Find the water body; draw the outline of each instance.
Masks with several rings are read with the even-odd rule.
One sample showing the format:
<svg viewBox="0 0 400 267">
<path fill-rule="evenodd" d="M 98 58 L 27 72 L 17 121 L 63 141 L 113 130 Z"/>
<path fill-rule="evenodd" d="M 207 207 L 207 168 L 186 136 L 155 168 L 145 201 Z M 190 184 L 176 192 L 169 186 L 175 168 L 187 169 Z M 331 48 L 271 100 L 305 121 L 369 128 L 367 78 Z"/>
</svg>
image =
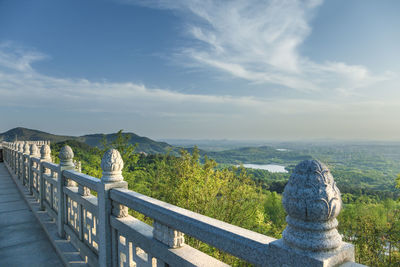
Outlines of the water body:
<svg viewBox="0 0 400 267">
<path fill-rule="evenodd" d="M 257 169 L 268 170 L 269 172 L 280 173 L 289 173 L 287 172 L 289 171 L 285 170 L 285 166 L 274 164 L 244 164 L 242 165 L 246 168 Z"/>
</svg>

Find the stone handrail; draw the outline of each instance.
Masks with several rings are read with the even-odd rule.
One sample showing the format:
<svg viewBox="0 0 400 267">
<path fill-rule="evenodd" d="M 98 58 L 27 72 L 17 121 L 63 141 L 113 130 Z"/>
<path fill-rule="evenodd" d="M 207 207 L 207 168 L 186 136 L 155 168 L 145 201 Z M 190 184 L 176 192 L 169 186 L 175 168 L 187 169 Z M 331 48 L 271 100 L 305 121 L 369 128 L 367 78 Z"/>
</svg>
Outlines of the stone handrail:
<svg viewBox="0 0 400 267">
<path fill-rule="evenodd" d="M 183 209 L 175 206 L 129 190 L 122 176 L 123 161 L 118 151 L 112 148 L 104 154 L 101 164 L 103 172 L 101 180 L 76 171 L 73 150 L 68 146 L 63 147 L 59 154 L 60 164 L 51 163 L 49 142 L 42 141 L 38 143 L 13 143 L 3 142 L 4 161 L 11 174 L 21 181 L 40 204 L 40 208 L 45 211 L 56 223 L 59 237 L 69 240 L 78 249 L 81 256 L 89 266 L 224 266 L 227 265 L 185 244 L 184 235 L 186 234 L 257 266 L 335 266 L 354 263 L 354 245 L 343 242 L 337 230 L 337 218 L 342 204 L 340 195 L 332 176 L 324 164 L 314 160 L 303 161 L 296 168 L 290 178 L 283 195 L 283 205 L 288 214 L 287 219 L 288 225 L 279 240 Z M 154 219 L 153 227 L 129 215 L 128 208 Z M 40 154 L 37 145 L 41 145 Z"/>
</svg>

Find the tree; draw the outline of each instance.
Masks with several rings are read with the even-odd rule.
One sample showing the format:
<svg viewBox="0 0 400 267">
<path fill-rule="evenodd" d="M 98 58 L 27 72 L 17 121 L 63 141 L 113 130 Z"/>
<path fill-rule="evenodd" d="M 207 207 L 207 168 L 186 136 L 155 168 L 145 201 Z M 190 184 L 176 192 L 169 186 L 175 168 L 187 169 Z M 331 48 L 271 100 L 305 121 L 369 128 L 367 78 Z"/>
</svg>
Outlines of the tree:
<svg viewBox="0 0 400 267">
<path fill-rule="evenodd" d="M 116 134 L 116 138 L 110 142 L 106 139 L 105 134 L 102 139 L 101 143 L 103 147 L 104 148 L 102 152 L 103 154 L 108 150 L 112 148 L 113 148 L 119 151 L 124 162 L 124 170 L 129 170 L 128 166 L 133 165 L 131 164 L 136 164 L 139 158 L 139 155 L 134 153 L 135 150 L 137 146 L 137 144 L 133 145 L 129 142 L 131 138 L 131 136 L 127 134 L 122 134 L 123 130 L 121 128 Z"/>
<path fill-rule="evenodd" d="M 196 146 L 191 154 L 185 150 L 180 150 L 180 157 L 170 157 L 166 155 L 154 163 L 153 168 L 147 168 L 152 173 L 148 176 L 153 178 L 151 185 L 151 196 L 164 201 L 195 212 L 252 230 L 265 232 L 269 225 L 265 223 L 263 202 L 264 197 L 261 191 L 247 174 L 245 170 L 237 172 L 237 169 L 218 169 L 216 162 L 205 157 L 204 164 L 200 163 L 199 155 L 199 151 Z M 230 264 L 237 264 L 237 259 L 199 241 L 189 237 L 187 239 L 190 245 L 199 249 Z"/>
</svg>

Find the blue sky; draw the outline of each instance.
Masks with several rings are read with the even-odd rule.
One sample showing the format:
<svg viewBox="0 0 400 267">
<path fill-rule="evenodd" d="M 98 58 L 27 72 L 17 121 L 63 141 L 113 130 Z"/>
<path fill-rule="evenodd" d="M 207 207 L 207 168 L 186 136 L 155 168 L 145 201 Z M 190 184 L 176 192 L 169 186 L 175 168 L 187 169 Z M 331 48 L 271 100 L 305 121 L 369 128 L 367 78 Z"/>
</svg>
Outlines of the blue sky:
<svg viewBox="0 0 400 267">
<path fill-rule="evenodd" d="M 0 0 L 0 128 L 3 132 L 17 125 L 62 134 L 110 133 L 122 129 L 154 138 L 235 139 L 259 139 L 280 140 L 325 138 L 350 139 L 400 140 L 400 92 L 399 88 L 400 58 L 400 31 L 400 1 L 350 0 L 321 1 L 213 0 L 119 0 L 111 1 L 73 0 L 65 1 L 43 0 L 38 1 Z"/>
</svg>

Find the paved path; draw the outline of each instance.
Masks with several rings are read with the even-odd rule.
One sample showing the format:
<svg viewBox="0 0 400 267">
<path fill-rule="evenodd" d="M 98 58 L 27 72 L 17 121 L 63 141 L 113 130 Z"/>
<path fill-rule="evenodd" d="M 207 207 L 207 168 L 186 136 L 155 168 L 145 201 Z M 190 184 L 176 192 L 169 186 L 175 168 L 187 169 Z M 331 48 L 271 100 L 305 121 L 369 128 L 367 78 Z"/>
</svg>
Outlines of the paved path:
<svg viewBox="0 0 400 267">
<path fill-rule="evenodd" d="M 4 266 L 8 267 L 17 266 L 43 267 L 48 266 L 55 267 L 63 265 L 57 254 L 37 220 L 22 197 L 3 163 L 0 163 L 0 266 Z"/>
</svg>

